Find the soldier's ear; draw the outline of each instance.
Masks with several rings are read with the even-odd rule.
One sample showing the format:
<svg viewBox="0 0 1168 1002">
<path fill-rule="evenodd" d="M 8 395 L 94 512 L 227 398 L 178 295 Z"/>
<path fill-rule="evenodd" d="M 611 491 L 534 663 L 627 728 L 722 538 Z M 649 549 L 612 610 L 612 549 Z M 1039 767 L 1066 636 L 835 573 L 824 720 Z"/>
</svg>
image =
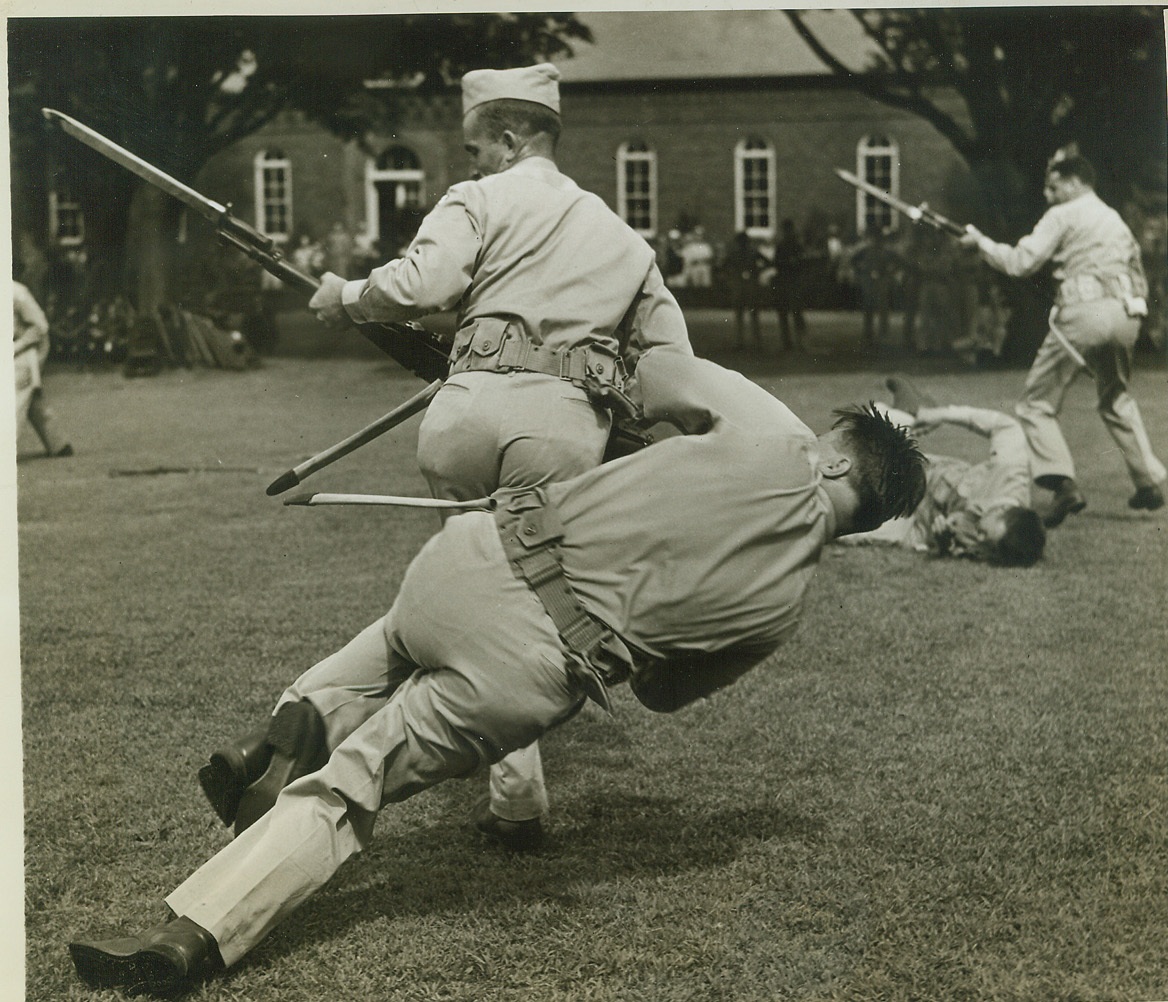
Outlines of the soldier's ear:
<svg viewBox="0 0 1168 1002">
<path fill-rule="evenodd" d="M 818 469 L 821 475 L 828 479 L 838 479 L 846 476 L 852 468 L 852 458 L 839 452 L 835 452 L 829 456 L 822 457 L 819 462 Z"/>
</svg>

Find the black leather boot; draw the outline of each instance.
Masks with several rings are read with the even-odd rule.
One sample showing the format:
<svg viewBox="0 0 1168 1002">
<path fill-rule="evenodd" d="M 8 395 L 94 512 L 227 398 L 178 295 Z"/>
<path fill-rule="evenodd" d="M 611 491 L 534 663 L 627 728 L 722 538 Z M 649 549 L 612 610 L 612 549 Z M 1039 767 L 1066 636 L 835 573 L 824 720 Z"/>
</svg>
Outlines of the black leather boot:
<svg viewBox="0 0 1168 1002">
<path fill-rule="evenodd" d="M 164 995 L 170 995 L 225 969 L 215 938 L 205 929 L 185 917 L 179 917 L 149 930 L 139 936 L 95 941 L 80 941 L 69 944 L 69 951 L 77 972 L 81 979 L 92 988 L 118 987 L 134 993 L 144 991 Z"/>
<path fill-rule="evenodd" d="M 281 790 L 292 782 L 321 768 L 329 757 L 323 720 L 310 702 L 300 701 L 283 705 L 272 718 L 268 728 L 266 740 L 271 749 L 270 761 L 262 776 L 248 787 L 239 801 L 235 819 L 235 836 L 241 834 L 273 806 Z"/>
<path fill-rule="evenodd" d="M 240 800 L 248 787 L 262 776 L 271 761 L 272 749 L 267 740 L 269 723 L 234 742 L 223 746 L 212 753 L 207 764 L 198 771 L 198 779 L 205 795 L 223 824 L 229 828 L 234 822 Z"/>
</svg>

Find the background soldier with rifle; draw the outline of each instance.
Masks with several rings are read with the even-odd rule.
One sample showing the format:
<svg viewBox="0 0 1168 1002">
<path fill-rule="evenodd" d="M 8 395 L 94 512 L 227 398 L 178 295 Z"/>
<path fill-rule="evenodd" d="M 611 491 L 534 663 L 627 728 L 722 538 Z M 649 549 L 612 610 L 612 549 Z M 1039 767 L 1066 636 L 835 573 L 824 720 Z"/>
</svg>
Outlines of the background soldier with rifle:
<svg viewBox="0 0 1168 1002">
<path fill-rule="evenodd" d="M 1096 195 L 1094 169 L 1084 157 L 1076 154 L 1054 158 L 1049 164 L 1043 193 L 1050 207 L 1032 231 L 1015 246 L 995 242 L 970 225 L 961 241 L 964 246 L 977 248 L 982 258 L 996 269 L 1014 277 L 1028 276 L 1052 260 L 1059 287 L 1048 333 L 1033 362 L 1016 412 L 1028 436 L 1035 484 L 1055 492 L 1045 523 L 1051 528 L 1085 507 L 1086 501 L 1075 480 L 1074 462 L 1056 419 L 1066 392 L 1084 368 L 1095 378 L 1099 414 L 1120 451 L 1136 490 L 1128 504 L 1134 509 L 1156 510 L 1164 505 L 1163 487 L 1168 474 L 1153 452 L 1137 404 L 1127 389 L 1141 316 L 1146 315 L 1147 286 L 1138 243 L 1119 214 Z"/>
</svg>

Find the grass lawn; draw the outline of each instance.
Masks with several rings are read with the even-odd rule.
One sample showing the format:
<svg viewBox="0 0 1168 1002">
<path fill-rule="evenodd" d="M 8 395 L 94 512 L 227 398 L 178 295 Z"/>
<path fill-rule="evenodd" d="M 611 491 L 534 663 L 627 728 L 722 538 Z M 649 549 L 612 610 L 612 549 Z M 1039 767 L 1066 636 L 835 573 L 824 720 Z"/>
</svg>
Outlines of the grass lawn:
<svg viewBox="0 0 1168 1002">
<path fill-rule="evenodd" d="M 1047 558 L 1033 570 L 1004 570 L 877 550 L 829 550 L 812 587 L 804 625 L 775 661 L 709 701 L 671 716 L 652 715 L 619 689 L 612 718 L 591 707 L 543 743 L 553 809 L 545 851 L 514 858 L 476 840 L 466 817 L 486 777 L 448 784 L 383 812 L 374 844 L 230 973 L 193 992 L 192 999 L 264 1002 L 486 1000 L 1147 1000 L 1168 998 L 1168 630 L 1168 516 L 1129 512 L 1130 485 L 1084 382 L 1069 395 L 1064 419 L 1090 506 L 1051 535 Z M 138 930 L 164 917 L 161 897 L 227 840 L 193 778 L 213 744 L 262 720 L 284 684 L 386 610 L 408 560 L 437 524 L 433 514 L 386 509 L 287 508 L 263 490 L 277 475 L 382 414 L 422 385 L 373 358 L 303 361 L 282 356 L 246 373 L 169 371 L 150 379 L 51 370 L 46 388 L 79 453 L 72 460 L 42 461 L 24 428 L 18 464 L 25 846 L 26 998 L 95 999 L 75 977 L 64 946 L 72 938 Z M 880 373 L 838 365 L 824 376 L 771 355 L 750 372 L 819 430 L 835 405 L 879 394 Z M 413 457 L 416 420 L 308 480 L 318 490 L 425 494 Z M 928 381 L 941 400 L 1007 408 L 1021 387 L 1022 372 L 933 372 Z M 1168 395 L 1163 367 L 1139 370 L 1134 388 L 1160 455 L 1168 458 Z M 928 440 L 929 450 L 980 458 L 980 440 L 948 430 Z"/>
</svg>

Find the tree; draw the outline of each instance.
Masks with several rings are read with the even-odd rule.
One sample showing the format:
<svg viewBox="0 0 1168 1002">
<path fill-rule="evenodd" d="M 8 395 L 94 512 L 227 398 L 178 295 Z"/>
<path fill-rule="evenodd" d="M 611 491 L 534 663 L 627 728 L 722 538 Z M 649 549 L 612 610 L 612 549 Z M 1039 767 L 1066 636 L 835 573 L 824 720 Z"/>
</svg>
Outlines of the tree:
<svg viewBox="0 0 1168 1002">
<path fill-rule="evenodd" d="M 980 221 L 1009 239 L 1027 230 L 1035 217 L 1045 163 L 1057 149 L 1074 141 L 1098 169 L 1103 197 L 1120 204 L 1131 198 L 1163 200 L 1166 182 L 1164 22 L 1162 8 L 1061 6 L 857 10 L 837 15 L 855 17 L 871 47 L 870 63 L 861 69 L 850 67 L 822 43 L 803 12 L 787 12 L 792 25 L 818 56 L 837 74 L 874 99 L 921 116 L 945 136 L 970 167 L 982 203 L 973 207 Z M 945 93 L 960 95 L 960 108 L 945 103 Z"/>
<path fill-rule="evenodd" d="M 71 140 L 48 130 L 39 110 L 47 105 L 77 118 L 188 184 L 213 156 L 268 123 L 285 109 L 296 109 L 343 138 L 360 142 L 371 128 L 391 125 L 402 90 L 436 91 L 451 85 L 467 68 L 512 66 L 571 53 L 571 40 L 590 40 L 590 32 L 571 15 L 561 14 L 450 14 L 385 16 L 9 19 L 10 126 L 16 165 L 27 177 L 67 170 L 84 209 L 88 234 L 99 258 L 91 261 L 97 283 L 108 288 L 127 283 L 139 308 L 149 311 L 166 299 L 169 282 L 167 260 L 180 217 L 180 204 Z M 368 88 L 373 79 L 400 86 Z"/>
</svg>

